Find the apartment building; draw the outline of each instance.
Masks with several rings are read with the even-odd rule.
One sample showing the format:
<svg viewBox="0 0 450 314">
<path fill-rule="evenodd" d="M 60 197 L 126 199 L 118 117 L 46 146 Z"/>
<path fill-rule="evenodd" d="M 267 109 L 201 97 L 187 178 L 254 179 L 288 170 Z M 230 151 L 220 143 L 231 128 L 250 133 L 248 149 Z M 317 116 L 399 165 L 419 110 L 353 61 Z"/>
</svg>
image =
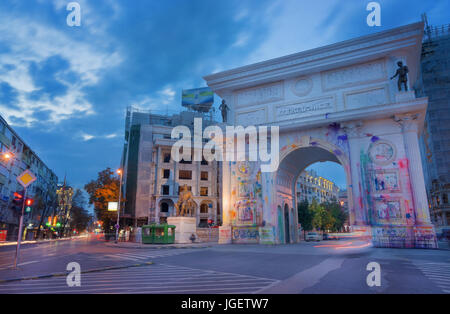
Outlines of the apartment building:
<svg viewBox="0 0 450 314">
<path fill-rule="evenodd" d="M 56 197 L 57 184 L 58 180 L 57 176 L 20 137 L 6 121 L 0 115 L 0 225 L 0 230 L 7 231 L 7 239 L 17 238 L 20 214 L 17 210 L 13 209 L 12 202 L 14 196 L 14 192 L 22 192 L 23 188 L 17 181 L 16 177 L 21 174 L 24 170 L 28 169 L 36 175 L 37 179 L 27 190 L 27 196 L 34 199 L 33 210 L 24 216 L 24 224 L 25 228 L 24 235 L 28 238 L 37 232 L 37 230 L 45 221 L 46 217 L 51 216 L 57 206 Z M 5 158 L 5 153 L 8 153 L 9 158 Z"/>
<path fill-rule="evenodd" d="M 126 200 L 123 216 L 126 225 L 141 225 L 149 223 L 163 223 L 167 221 L 167 217 L 175 215 L 180 188 L 185 185 L 192 193 L 196 204 L 195 215 L 198 227 L 206 227 L 209 219 L 220 225 L 222 214 L 220 193 L 221 189 L 220 163 L 203 161 L 185 161 L 175 162 L 172 158 L 171 153 L 172 145 L 177 141 L 171 138 L 171 133 L 174 126 L 182 125 L 192 129 L 194 124 L 194 118 L 202 118 L 204 128 L 215 123 L 207 114 L 193 111 L 186 111 L 171 116 L 153 114 L 128 107 L 125 131 L 125 144 L 122 162 L 124 170 L 124 193 Z"/>
</svg>

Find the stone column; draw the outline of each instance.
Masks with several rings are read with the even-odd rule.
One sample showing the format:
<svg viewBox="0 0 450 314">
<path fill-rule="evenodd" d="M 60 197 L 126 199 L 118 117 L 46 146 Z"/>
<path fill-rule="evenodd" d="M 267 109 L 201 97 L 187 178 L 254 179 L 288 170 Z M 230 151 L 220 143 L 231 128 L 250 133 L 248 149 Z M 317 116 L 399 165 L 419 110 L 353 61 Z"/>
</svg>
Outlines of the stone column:
<svg viewBox="0 0 450 314">
<path fill-rule="evenodd" d="M 350 162 L 350 166 L 351 180 L 352 186 L 348 188 L 348 193 L 352 193 L 351 197 L 353 204 L 348 204 L 353 207 L 353 210 L 349 210 L 349 221 L 350 225 L 367 225 L 366 216 L 364 206 L 364 202 L 362 194 L 360 190 L 360 171 L 359 167 L 360 157 L 360 146 L 358 142 L 360 135 L 362 126 L 362 122 L 356 122 L 352 123 L 349 123 L 344 126 L 347 136 L 349 146 Z"/>
<path fill-rule="evenodd" d="M 226 244 L 231 242 L 231 221 L 230 217 L 231 199 L 231 169 L 229 161 L 223 161 L 222 166 L 222 193 L 221 198 L 222 196 L 222 225 L 219 229 L 219 243 Z"/>
<path fill-rule="evenodd" d="M 431 224 L 427 197 L 424 178 L 419 145 L 418 138 L 418 133 L 419 129 L 418 122 L 418 114 L 414 114 L 412 115 L 407 115 L 400 117 L 395 117 L 396 121 L 401 125 L 402 129 L 406 154 L 408 161 L 408 169 L 409 171 L 411 188 L 413 196 L 416 219 L 416 225 L 427 225 Z"/>
</svg>

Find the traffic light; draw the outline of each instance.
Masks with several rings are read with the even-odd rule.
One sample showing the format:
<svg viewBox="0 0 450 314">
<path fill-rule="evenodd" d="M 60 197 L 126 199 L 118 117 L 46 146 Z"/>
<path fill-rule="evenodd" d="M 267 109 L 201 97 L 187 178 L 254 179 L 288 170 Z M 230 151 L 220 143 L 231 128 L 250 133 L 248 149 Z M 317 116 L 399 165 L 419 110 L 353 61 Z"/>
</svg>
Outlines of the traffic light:
<svg viewBox="0 0 450 314">
<path fill-rule="evenodd" d="M 16 211 L 20 211 L 22 210 L 23 202 L 23 194 L 22 194 L 18 192 L 14 192 L 14 198 L 12 202 L 13 204 L 13 209 L 18 210 Z"/>
<path fill-rule="evenodd" d="M 32 210 L 32 206 L 31 208 L 32 204 L 33 206 L 34 200 L 29 198 L 27 200 L 26 198 L 25 205 L 26 206 L 25 211 L 26 213 L 30 213 Z"/>
</svg>

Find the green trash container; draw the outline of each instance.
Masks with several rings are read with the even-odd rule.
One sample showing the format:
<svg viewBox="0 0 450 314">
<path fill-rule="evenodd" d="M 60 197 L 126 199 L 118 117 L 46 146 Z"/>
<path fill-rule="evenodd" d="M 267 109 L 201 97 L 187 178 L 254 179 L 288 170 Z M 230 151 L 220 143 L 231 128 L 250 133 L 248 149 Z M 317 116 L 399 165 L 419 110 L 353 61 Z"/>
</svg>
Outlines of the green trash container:
<svg viewBox="0 0 450 314">
<path fill-rule="evenodd" d="M 154 225 L 146 225 L 142 227 L 142 243 L 145 244 L 153 244 L 154 242 Z"/>
<path fill-rule="evenodd" d="M 151 225 L 147 225 L 142 227 L 142 243 L 147 244 L 171 244 L 175 243 L 175 230 L 176 226 L 172 225 L 164 224 L 153 224 Z"/>
<path fill-rule="evenodd" d="M 173 244 L 175 241 L 175 228 L 177 228 L 173 225 L 163 224 L 159 225 L 155 225 L 154 228 L 154 242 L 152 243 L 159 244 Z"/>
</svg>

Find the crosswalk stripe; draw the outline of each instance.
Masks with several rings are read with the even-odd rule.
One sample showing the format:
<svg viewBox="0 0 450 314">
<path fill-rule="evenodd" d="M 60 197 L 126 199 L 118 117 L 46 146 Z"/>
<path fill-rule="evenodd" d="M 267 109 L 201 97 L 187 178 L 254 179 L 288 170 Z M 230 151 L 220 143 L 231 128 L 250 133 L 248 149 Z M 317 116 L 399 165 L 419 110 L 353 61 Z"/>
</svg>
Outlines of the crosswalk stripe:
<svg viewBox="0 0 450 314">
<path fill-rule="evenodd" d="M 245 275 L 212 271 L 185 267 L 157 264 L 140 268 L 134 268 L 82 274 L 81 279 L 81 287 L 67 287 L 66 277 L 59 277 L 0 284 L 0 293 L 99 293 L 201 293 L 255 293 L 265 287 L 278 282 L 278 280 Z"/>
<path fill-rule="evenodd" d="M 173 256 L 188 253 L 193 251 L 179 251 L 177 252 L 168 252 L 164 253 L 158 252 L 152 252 L 144 254 L 128 253 L 109 254 L 104 256 L 107 257 L 120 259 L 135 260 L 143 260 L 151 258 L 157 258 L 162 257 Z"/>
<path fill-rule="evenodd" d="M 447 263 L 415 263 L 415 265 L 423 274 L 440 288 L 445 293 L 450 293 L 450 265 Z"/>
</svg>

